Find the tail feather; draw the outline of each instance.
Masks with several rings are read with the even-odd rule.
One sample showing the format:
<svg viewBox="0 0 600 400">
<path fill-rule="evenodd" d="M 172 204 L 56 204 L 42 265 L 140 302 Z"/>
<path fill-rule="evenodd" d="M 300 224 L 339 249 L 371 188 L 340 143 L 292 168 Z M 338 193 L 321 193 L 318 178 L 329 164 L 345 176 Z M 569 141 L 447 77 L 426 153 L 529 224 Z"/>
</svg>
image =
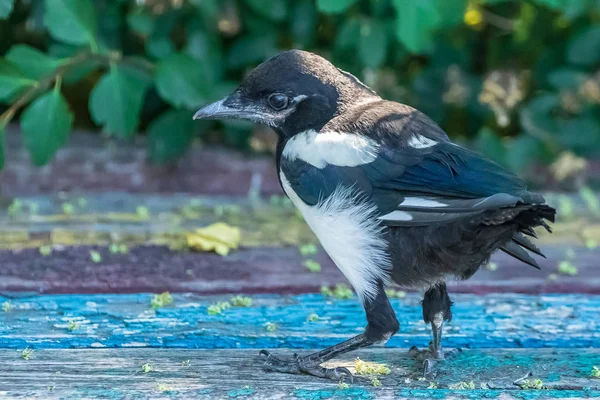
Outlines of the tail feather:
<svg viewBox="0 0 600 400">
<path fill-rule="evenodd" d="M 538 247 L 522 234 L 517 232 L 512 236 L 512 240 L 520 246 L 542 257 L 546 258 L 546 257 L 543 253 Z"/>
<path fill-rule="evenodd" d="M 537 269 L 541 269 L 537 262 L 521 247 L 515 242 L 512 241 L 499 248 L 503 251 L 513 257 Z"/>
<path fill-rule="evenodd" d="M 515 218 L 515 222 L 519 225 L 518 230 L 512 237 L 512 241 L 502 247 L 501 250 L 521 261 L 538 269 L 541 269 L 537 262 L 532 258 L 526 250 L 545 258 L 545 256 L 537 246 L 524 235 L 538 238 L 533 228 L 540 226 L 544 227 L 551 234 L 552 230 L 546 221 L 554 222 L 556 211 L 555 209 L 545 204 L 534 204 L 522 212 Z"/>
<path fill-rule="evenodd" d="M 537 239 L 538 237 L 538 236 L 534 229 L 530 227 L 520 228 L 520 232 L 526 235 Z"/>
<path fill-rule="evenodd" d="M 541 205 L 529 205 L 527 209 L 521 212 L 515 220 L 519 225 L 519 230 L 525 233 L 531 232 L 533 227 L 541 226 L 551 233 L 552 231 L 551 227 L 545 221 L 555 222 L 556 209 L 542 203 Z"/>
</svg>

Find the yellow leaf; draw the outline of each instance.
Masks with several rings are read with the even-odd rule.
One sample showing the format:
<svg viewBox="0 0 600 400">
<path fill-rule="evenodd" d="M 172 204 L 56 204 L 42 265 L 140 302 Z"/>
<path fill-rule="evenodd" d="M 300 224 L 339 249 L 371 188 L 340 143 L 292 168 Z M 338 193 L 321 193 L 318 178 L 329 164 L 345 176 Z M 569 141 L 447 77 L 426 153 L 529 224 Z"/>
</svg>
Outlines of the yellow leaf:
<svg viewBox="0 0 600 400">
<path fill-rule="evenodd" d="M 198 229 L 192 233 L 188 233 L 186 237 L 188 246 L 192 249 L 198 251 L 214 251 L 218 254 L 224 256 L 228 254 L 231 249 L 238 249 L 241 239 L 241 232 L 239 228 L 230 226 L 228 224 L 219 222 L 204 228 Z"/>
</svg>

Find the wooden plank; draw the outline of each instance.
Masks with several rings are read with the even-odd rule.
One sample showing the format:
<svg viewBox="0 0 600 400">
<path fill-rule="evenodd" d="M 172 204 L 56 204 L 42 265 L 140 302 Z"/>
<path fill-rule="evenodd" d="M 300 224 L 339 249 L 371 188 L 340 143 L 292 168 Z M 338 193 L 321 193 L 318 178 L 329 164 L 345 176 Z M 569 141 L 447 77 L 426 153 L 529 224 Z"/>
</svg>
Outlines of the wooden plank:
<svg viewBox="0 0 600 400">
<path fill-rule="evenodd" d="M 111 254 L 107 246 L 73 246 L 56 248 L 50 256 L 42 256 L 37 249 L 0 251 L 0 292 L 11 291 L 22 291 L 44 293 L 121 293 L 144 292 L 192 292 L 202 294 L 233 293 L 303 293 L 318 292 L 321 286 L 347 282 L 345 278 L 321 249 L 316 256 L 303 257 L 296 247 L 270 247 L 244 248 L 222 257 L 212 253 L 174 252 L 163 246 L 143 246 L 130 248 L 128 254 Z M 600 275 L 598 271 L 598 250 L 578 249 L 572 258 L 567 258 L 565 247 L 547 247 L 548 259 L 540 259 L 543 270 L 538 271 L 502 253 L 497 253 L 493 258 L 497 270 L 482 268 L 468 281 L 449 281 L 451 295 L 456 292 L 485 294 L 494 292 L 543 293 L 579 293 L 600 294 Z M 577 274 L 570 276 L 557 273 L 558 264 L 563 260 L 570 260 L 578 269 Z M 322 271 L 315 273 L 308 271 L 303 264 L 308 257 L 321 263 Z M 91 250 L 99 252 L 103 259 L 99 262 L 94 262 L 89 255 Z"/>
<path fill-rule="evenodd" d="M 288 398 L 309 399 L 339 398 L 382 399 L 447 398 L 462 399 L 499 398 L 506 399 L 583 398 L 600 396 L 600 380 L 589 377 L 594 365 L 600 364 L 600 350 L 547 349 L 529 350 L 504 349 L 466 350 L 442 363 L 436 377 L 431 381 L 421 381 L 418 364 L 407 356 L 406 349 L 388 349 L 376 348 L 357 352 L 325 365 L 353 367 L 353 357 L 387 366 L 392 370 L 390 375 L 379 377 L 382 387 L 374 387 L 368 378 L 345 389 L 335 383 L 308 376 L 286 375 L 262 372 L 260 359 L 255 350 L 110 349 L 76 350 L 63 349 L 34 351 L 26 361 L 15 350 L 0 350 L 0 395 L 3 399 L 16 397 L 55 398 L 197 398 L 206 399 L 239 398 L 276 399 Z M 544 390 L 526 390 L 513 383 L 531 372 L 531 379 L 540 379 Z M 461 382 L 474 384 L 475 390 L 454 390 L 449 388 Z M 145 373 L 141 369 L 144 364 L 150 364 L 152 371 Z M 283 351 L 282 355 L 291 357 L 291 351 Z M 433 383 L 439 389 L 425 389 Z"/>
<path fill-rule="evenodd" d="M 121 193 L 98 194 L 30 197 L 21 199 L 21 209 L 0 209 L 0 291 L 36 291 L 42 293 L 148 292 L 153 291 L 193 292 L 207 294 L 234 292 L 263 293 L 302 293 L 319 291 L 320 286 L 344 282 L 344 278 L 322 250 L 315 255 L 302 256 L 297 247 L 301 245 L 318 241 L 290 204 L 279 199 L 274 205 L 264 200 L 226 197 L 196 197 L 188 195 L 136 195 Z M 477 293 L 503 292 L 538 293 L 564 293 L 575 292 L 600 294 L 600 276 L 597 272 L 597 261 L 600 247 L 584 246 L 600 240 L 600 225 L 595 216 L 586 221 L 555 224 L 556 235 L 543 235 L 539 244 L 549 259 L 539 259 L 543 271 L 537 271 L 500 252 L 493 257 L 496 270 L 483 268 L 469 281 L 452 283 L 451 291 Z M 185 232 L 222 220 L 242 229 L 242 248 L 225 258 L 209 253 L 193 253 L 168 250 L 169 246 L 185 246 Z M 557 275 L 558 265 L 565 260 L 579 269 L 575 275 Z M 322 264 L 322 273 L 310 273 L 302 264 L 309 257 Z M 128 244 L 131 250 L 128 254 L 110 254 L 108 247 L 111 243 Z M 38 250 L 41 245 L 56 245 L 52 255 L 42 256 Z M 102 260 L 97 263 L 90 259 L 90 249 L 102 253 Z M 144 206 L 148 216 L 136 210 Z M 65 204 L 72 213 L 64 214 Z"/>
<path fill-rule="evenodd" d="M 113 241 L 117 235 L 120 240 L 134 244 L 157 243 L 156 237 L 180 234 L 184 231 L 220 221 L 239 226 L 244 232 L 242 244 L 247 247 L 268 245 L 299 244 L 303 241 L 317 242 L 289 200 L 277 195 L 271 200 L 258 194 L 247 196 L 200 196 L 180 193 L 164 195 L 154 194 L 138 194 L 119 192 L 80 192 L 55 195 L 26 196 L 15 199 L 0 198 L 0 236 L 6 236 L 9 243 L 0 243 L 2 249 L 11 244 L 29 247 L 36 238 L 56 239 L 57 233 L 63 234 L 66 241 L 58 244 L 102 244 Z M 590 244 L 589 239 L 600 243 L 600 216 L 577 195 L 559 195 L 548 193 L 549 204 L 560 203 L 564 197 L 572 209 L 569 215 L 559 216 L 559 222 L 553 225 L 554 234 L 550 235 L 541 228 L 539 244 L 559 244 L 582 247 Z M 14 240 L 22 236 L 30 239 L 19 242 Z M 145 214 L 138 214 L 139 207 L 144 207 Z M 20 203 L 15 207 L 14 202 Z"/>
<path fill-rule="evenodd" d="M 63 194 L 59 196 L 43 196 L 21 197 L 15 200 L 7 201 L 4 208 L 0 207 L 0 248 L 18 249 L 38 247 L 42 244 L 69 245 L 105 245 L 116 241 L 130 245 L 151 244 L 174 244 L 178 241 L 184 241 L 186 232 L 218 222 L 225 222 L 238 227 L 243 231 L 241 244 L 245 247 L 295 245 L 318 241 L 296 211 L 291 202 L 280 197 L 275 197 L 273 202 L 264 198 L 244 197 L 204 197 L 180 194 L 162 195 L 139 195 L 117 192 L 103 193 Z"/>
<path fill-rule="evenodd" d="M 0 298 L 0 304 L 7 302 L 6 312 L 0 312 L 0 348 L 22 349 L 26 348 L 153 347 L 188 348 L 317 348 L 334 344 L 361 332 L 366 324 L 363 309 L 356 299 L 337 300 L 317 295 L 283 296 L 252 296 L 252 307 L 235 307 L 224 310 L 222 314 L 212 315 L 207 311 L 210 305 L 229 300 L 231 296 L 200 296 L 189 294 L 174 295 L 172 306 L 154 310 L 150 306 L 152 296 L 148 294 L 114 295 L 59 295 L 27 296 L 21 293 L 19 298 Z M 541 347 L 596 348 L 600 346 L 599 296 L 571 295 L 536 296 L 509 294 L 481 296 L 463 294 L 454 296 L 454 319 L 444 327 L 444 343 L 446 347 L 477 348 Z M 400 330 L 387 344 L 391 347 L 426 346 L 430 339 L 430 328 L 423 322 L 419 296 L 415 294 L 391 301 L 400 322 Z M 275 331 L 267 331 L 266 323 L 278 324 Z M 308 321 L 311 314 L 318 315 L 317 321 Z"/>
</svg>

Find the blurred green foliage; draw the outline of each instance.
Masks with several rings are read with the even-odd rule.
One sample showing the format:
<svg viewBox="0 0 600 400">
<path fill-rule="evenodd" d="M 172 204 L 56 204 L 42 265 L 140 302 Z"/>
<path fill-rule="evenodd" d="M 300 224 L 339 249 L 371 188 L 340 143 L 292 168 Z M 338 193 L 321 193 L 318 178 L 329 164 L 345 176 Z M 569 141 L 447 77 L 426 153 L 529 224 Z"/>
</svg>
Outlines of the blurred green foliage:
<svg viewBox="0 0 600 400">
<path fill-rule="evenodd" d="M 120 139 L 130 139 L 139 131 L 147 131 L 149 160 L 158 163 L 170 163 L 182 156 L 195 137 L 236 146 L 248 146 L 251 128 L 248 124 L 192 123 L 191 116 L 195 109 L 230 92 L 249 69 L 282 49 L 299 48 L 314 51 L 361 78 L 384 97 L 412 105 L 439 122 L 455 140 L 472 143 L 481 152 L 519 172 L 535 161 L 550 162 L 565 153 L 591 158 L 600 154 L 600 0 L 129 0 L 0 0 L 0 104 L 0 135 L 9 121 L 20 118 L 24 142 L 36 166 L 48 163 L 59 148 L 67 143 L 73 125 L 93 124 L 108 135 Z M 0 145 L 0 166 L 4 158 Z"/>
</svg>

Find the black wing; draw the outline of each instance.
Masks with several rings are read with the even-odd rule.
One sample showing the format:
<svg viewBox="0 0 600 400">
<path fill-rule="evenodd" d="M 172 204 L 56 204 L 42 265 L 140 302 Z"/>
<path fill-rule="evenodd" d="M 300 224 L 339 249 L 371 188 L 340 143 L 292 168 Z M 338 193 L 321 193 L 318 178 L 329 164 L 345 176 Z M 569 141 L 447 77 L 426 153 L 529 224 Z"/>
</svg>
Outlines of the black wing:
<svg viewBox="0 0 600 400">
<path fill-rule="evenodd" d="M 365 131 L 368 136 L 379 144 L 378 157 L 372 162 L 354 167 L 344 167 L 328 165 L 320 169 L 298 160 L 282 160 L 282 166 L 293 189 L 306 204 L 314 205 L 331 195 L 338 186 L 354 187 L 356 191 L 377 206 L 378 217 L 384 224 L 392 226 L 418 226 L 447 223 L 458 220 L 477 220 L 476 216 L 485 216 L 490 223 L 504 223 L 526 208 L 539 208 L 540 212 L 534 214 L 533 220 L 521 227 L 521 232 L 531 236 L 533 231 L 530 226 L 546 225 L 543 219 L 554 220 L 554 209 L 544 205 L 545 201 L 541 195 L 529 192 L 524 181 L 503 167 L 479 154 L 450 142 L 438 126 L 422 114 L 415 111 L 418 117 L 401 123 L 396 130 L 393 124 L 381 124 Z M 531 265 L 538 266 L 522 247 L 538 254 L 542 253 L 524 235 L 520 234 L 502 250 Z M 429 139 L 426 146 L 409 146 L 410 140 L 415 134 Z M 510 208 L 516 208 L 514 213 L 499 212 Z M 499 210 L 494 221 L 494 210 Z"/>
</svg>

